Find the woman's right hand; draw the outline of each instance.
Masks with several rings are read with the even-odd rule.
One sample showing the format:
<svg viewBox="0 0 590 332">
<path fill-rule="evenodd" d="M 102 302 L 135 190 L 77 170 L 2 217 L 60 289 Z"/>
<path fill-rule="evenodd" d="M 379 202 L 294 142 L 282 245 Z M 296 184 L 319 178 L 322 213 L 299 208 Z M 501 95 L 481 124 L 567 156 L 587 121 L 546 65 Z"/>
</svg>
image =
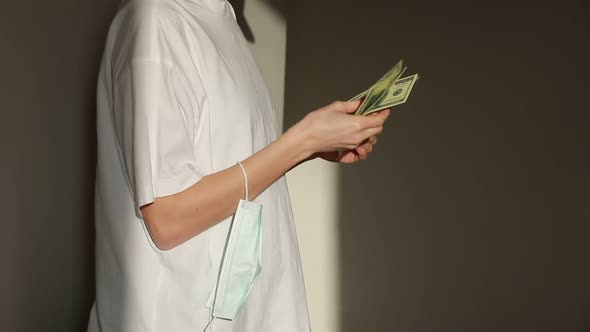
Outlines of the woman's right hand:
<svg viewBox="0 0 590 332">
<path fill-rule="evenodd" d="M 290 130 L 296 130 L 305 136 L 304 144 L 309 155 L 310 156 L 316 153 L 324 152 L 337 151 L 343 149 L 351 150 L 357 147 L 370 137 L 374 136 L 382 132 L 384 122 L 388 118 L 390 111 L 387 109 L 372 116 L 356 116 L 350 113 L 354 113 L 360 105 L 360 101 L 343 102 L 337 101 L 310 113 Z"/>
</svg>

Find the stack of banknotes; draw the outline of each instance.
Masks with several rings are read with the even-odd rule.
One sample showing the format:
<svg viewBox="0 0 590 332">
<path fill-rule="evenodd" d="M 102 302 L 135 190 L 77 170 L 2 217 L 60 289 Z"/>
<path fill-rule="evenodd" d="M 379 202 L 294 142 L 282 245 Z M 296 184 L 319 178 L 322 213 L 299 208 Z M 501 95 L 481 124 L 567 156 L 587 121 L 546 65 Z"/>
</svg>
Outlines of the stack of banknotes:
<svg viewBox="0 0 590 332">
<path fill-rule="evenodd" d="M 400 78 L 408 67 L 404 67 L 403 60 L 400 60 L 393 68 L 367 90 L 350 99 L 349 101 L 358 100 L 363 100 L 355 114 L 364 116 L 378 111 L 405 103 L 409 96 L 415 83 L 419 78 L 418 74 Z"/>
</svg>

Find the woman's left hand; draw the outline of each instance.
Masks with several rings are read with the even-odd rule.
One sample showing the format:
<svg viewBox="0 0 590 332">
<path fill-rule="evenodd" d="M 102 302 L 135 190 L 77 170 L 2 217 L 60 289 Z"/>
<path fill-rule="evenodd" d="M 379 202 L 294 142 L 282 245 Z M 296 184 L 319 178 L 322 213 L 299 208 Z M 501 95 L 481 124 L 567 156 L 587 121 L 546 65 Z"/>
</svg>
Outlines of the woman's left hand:
<svg viewBox="0 0 590 332">
<path fill-rule="evenodd" d="M 346 164 L 350 164 L 355 163 L 359 161 L 364 160 L 368 157 L 368 154 L 372 152 L 377 141 L 377 136 L 371 136 L 354 149 L 348 150 L 344 150 L 325 152 L 318 152 L 311 156 L 308 160 L 316 158 L 320 158 L 332 162 L 336 162 Z M 374 116 L 381 112 L 382 111 L 375 112 L 367 116 Z"/>
<path fill-rule="evenodd" d="M 350 150 L 346 150 L 316 153 L 313 157 L 318 157 L 331 162 L 337 162 L 345 164 L 351 164 L 359 161 L 364 160 L 368 157 L 368 154 L 372 152 L 374 146 L 377 142 L 377 136 L 371 136 L 364 142 L 354 149 Z"/>
</svg>

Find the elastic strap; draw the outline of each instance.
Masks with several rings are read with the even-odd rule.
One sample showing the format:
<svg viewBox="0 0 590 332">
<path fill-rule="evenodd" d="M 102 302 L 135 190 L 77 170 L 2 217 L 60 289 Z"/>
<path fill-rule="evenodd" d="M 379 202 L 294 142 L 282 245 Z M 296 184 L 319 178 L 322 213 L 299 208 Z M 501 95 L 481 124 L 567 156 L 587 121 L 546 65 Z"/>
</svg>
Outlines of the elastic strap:
<svg viewBox="0 0 590 332">
<path fill-rule="evenodd" d="M 209 329 L 209 332 L 213 331 L 212 330 L 212 327 L 213 323 L 217 317 L 214 317 L 212 313 L 212 311 L 210 308 L 210 320 L 203 331 L 203 332 L 207 332 L 207 329 Z"/>
<path fill-rule="evenodd" d="M 203 332 L 207 332 L 207 329 L 209 329 L 209 332 L 211 332 L 211 330 L 213 327 L 213 322 L 215 322 L 215 318 L 216 318 L 218 317 L 214 317 L 210 319 L 209 322 L 203 331 Z"/>
<path fill-rule="evenodd" d="M 248 179 L 247 174 L 244 167 L 240 161 L 237 162 L 237 163 L 240 167 L 242 171 L 245 181 L 245 200 L 248 201 L 249 201 L 248 183 Z"/>
</svg>

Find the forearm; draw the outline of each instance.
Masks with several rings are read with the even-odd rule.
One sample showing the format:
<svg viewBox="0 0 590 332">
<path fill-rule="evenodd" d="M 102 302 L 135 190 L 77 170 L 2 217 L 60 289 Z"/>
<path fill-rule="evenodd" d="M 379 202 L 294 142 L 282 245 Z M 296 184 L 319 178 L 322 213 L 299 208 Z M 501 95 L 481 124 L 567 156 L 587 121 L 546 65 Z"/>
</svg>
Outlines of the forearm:
<svg viewBox="0 0 590 332">
<path fill-rule="evenodd" d="M 289 170 L 317 153 L 333 152 L 342 149 L 355 149 L 366 139 L 381 132 L 389 111 L 385 111 L 375 116 L 363 117 L 351 115 L 358 108 L 360 101 L 352 102 L 336 102 L 310 113 L 302 120 L 274 142 L 242 162 L 248 176 L 250 199 L 255 198 Z M 173 248 L 197 235 L 230 216 L 236 211 L 237 203 L 245 195 L 244 179 L 239 166 L 235 166 L 204 177 L 197 183 L 182 192 L 172 195 L 158 198 L 152 203 L 140 208 L 152 239 L 159 248 L 165 250 Z"/>
<path fill-rule="evenodd" d="M 205 176 L 198 182 L 182 192 L 169 196 L 157 198 L 154 202 L 141 208 L 143 216 L 152 238 L 158 247 L 163 250 L 171 249 L 188 240 L 232 215 L 236 210 L 238 201 L 245 196 L 244 178 L 239 166 L 235 165 L 224 170 Z M 273 143 L 244 160 L 242 164 L 247 172 L 249 184 L 249 198 L 254 199 L 288 171 L 311 156 L 311 152 L 306 147 L 304 129 L 300 128 L 293 128 Z"/>
</svg>

